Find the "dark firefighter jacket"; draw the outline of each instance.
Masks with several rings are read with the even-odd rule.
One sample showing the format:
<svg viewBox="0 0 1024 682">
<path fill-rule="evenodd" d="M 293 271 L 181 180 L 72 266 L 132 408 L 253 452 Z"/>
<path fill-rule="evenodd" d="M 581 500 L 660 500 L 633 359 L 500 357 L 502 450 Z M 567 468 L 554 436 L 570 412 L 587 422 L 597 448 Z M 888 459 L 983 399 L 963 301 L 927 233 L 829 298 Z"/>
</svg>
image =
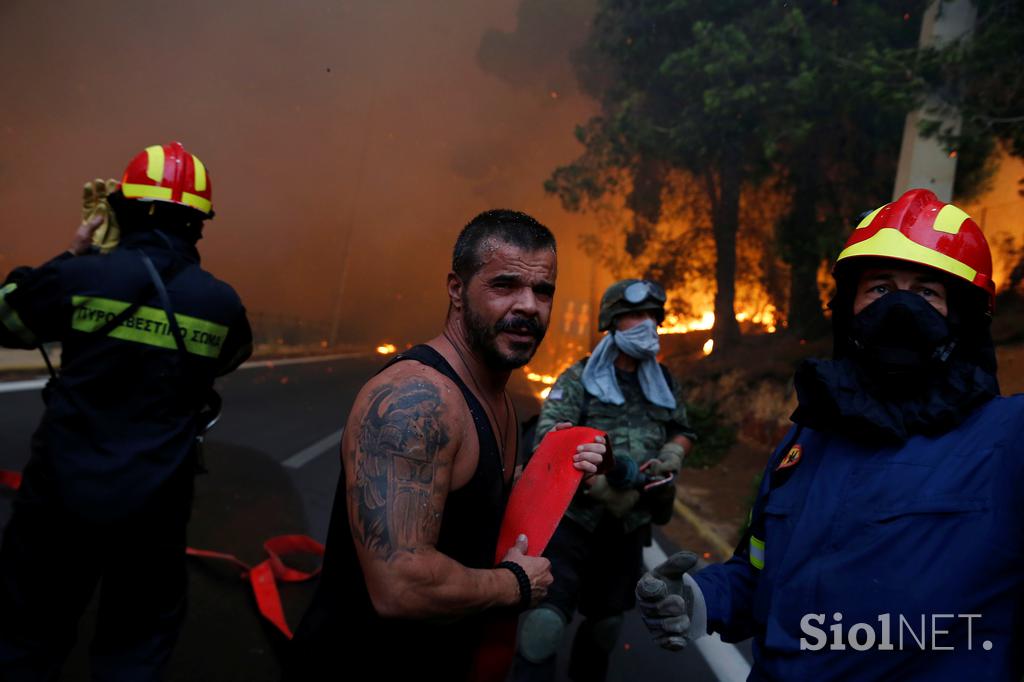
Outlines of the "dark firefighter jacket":
<svg viewBox="0 0 1024 682">
<path fill-rule="evenodd" d="M 754 508 L 750 531 L 731 561 L 706 568 L 695 575 L 707 602 L 709 627 L 729 642 L 754 637 L 755 662 L 750 680 L 1019 680 L 1022 674 L 1020 641 L 1024 631 L 1024 497 L 1020 492 L 1024 474 L 1024 396 L 993 399 L 975 410 L 962 424 L 939 436 L 915 435 L 901 445 L 867 447 L 841 436 L 795 426 L 769 461 Z"/>
<path fill-rule="evenodd" d="M 133 512 L 193 455 L 199 414 L 210 395 L 215 377 L 234 370 L 251 354 L 252 334 L 241 300 L 232 288 L 201 269 L 196 246 L 163 232 L 144 231 L 125 234 L 119 247 L 107 255 L 62 255 L 37 268 L 19 268 L 11 272 L 0 291 L 0 345 L 28 349 L 50 341 L 62 343 L 61 370 L 44 388 L 45 415 L 33 439 L 33 463 L 52 476 L 63 505 L 93 520 L 111 519 Z M 146 254 L 163 281 L 187 351 L 182 354 L 168 325 L 168 317 L 140 253 Z M 110 329 L 117 315 L 136 302 L 143 304 Z"/>
</svg>

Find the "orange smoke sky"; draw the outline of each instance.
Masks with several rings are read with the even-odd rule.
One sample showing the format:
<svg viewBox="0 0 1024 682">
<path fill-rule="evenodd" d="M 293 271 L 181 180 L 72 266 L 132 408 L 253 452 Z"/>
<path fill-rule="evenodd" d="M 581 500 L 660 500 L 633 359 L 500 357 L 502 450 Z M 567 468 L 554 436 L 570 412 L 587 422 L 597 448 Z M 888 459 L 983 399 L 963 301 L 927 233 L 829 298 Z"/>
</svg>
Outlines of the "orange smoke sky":
<svg viewBox="0 0 1024 682">
<path fill-rule="evenodd" d="M 500 206 L 528 211 L 551 227 L 559 238 L 560 260 L 556 316 L 572 301 L 589 300 L 592 287 L 591 263 L 577 248 L 578 234 L 587 228 L 587 218 L 564 213 L 556 199 L 544 195 L 541 184 L 554 168 L 580 153 L 571 130 L 595 111 L 595 104 L 576 92 L 568 63 L 569 49 L 585 35 L 584 2 L 561 3 L 576 8 L 556 26 L 533 25 L 518 38 L 535 41 L 528 49 L 515 49 L 520 1 L 423 3 L 413 0 L 378 2 L 233 0 L 223 1 L 46 3 L 7 0 L 0 5 L 0 204 L 6 213 L 0 241 L 0 273 L 20 264 L 36 264 L 65 248 L 78 221 L 81 183 L 95 177 L 118 177 L 129 159 L 147 145 L 179 139 L 210 168 L 217 214 L 200 246 L 206 268 L 236 286 L 250 310 L 329 319 L 338 289 L 346 229 L 353 228 L 339 337 L 347 341 L 413 340 L 435 332 L 445 312 L 444 281 L 456 232 L 476 212 Z M 483 35 L 488 34 L 488 50 L 479 57 Z"/>
</svg>

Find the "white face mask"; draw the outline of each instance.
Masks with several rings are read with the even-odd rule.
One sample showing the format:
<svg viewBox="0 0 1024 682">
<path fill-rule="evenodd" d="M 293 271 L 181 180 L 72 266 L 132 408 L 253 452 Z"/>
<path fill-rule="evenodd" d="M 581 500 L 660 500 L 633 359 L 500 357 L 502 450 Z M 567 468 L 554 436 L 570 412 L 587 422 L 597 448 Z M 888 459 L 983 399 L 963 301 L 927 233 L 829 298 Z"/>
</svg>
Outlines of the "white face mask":
<svg viewBox="0 0 1024 682">
<path fill-rule="evenodd" d="M 639 360 L 656 357 L 660 349 L 660 341 L 657 332 L 657 326 L 653 320 L 648 319 L 625 331 L 613 331 L 613 341 L 620 351 L 633 358 Z"/>
</svg>

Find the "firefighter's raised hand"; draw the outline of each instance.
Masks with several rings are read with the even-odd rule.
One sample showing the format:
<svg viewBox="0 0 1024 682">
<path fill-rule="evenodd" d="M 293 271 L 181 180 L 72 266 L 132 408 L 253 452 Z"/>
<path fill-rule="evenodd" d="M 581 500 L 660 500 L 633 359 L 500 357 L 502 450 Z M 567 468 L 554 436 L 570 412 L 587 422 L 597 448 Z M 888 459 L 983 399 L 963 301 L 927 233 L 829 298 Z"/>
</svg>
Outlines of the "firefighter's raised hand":
<svg viewBox="0 0 1024 682">
<path fill-rule="evenodd" d="M 69 251 L 76 256 L 84 254 L 88 252 L 93 243 L 93 236 L 102 224 L 104 220 L 103 216 L 97 215 L 80 224 L 75 233 Z"/>
<path fill-rule="evenodd" d="M 91 245 L 97 247 L 101 252 L 106 253 L 116 247 L 119 241 L 120 233 L 115 214 L 109 203 L 108 197 L 119 188 L 117 181 L 112 179 L 96 179 L 83 184 L 82 214 L 83 226 L 98 216 L 102 221 L 93 231 L 91 238 Z"/>
<path fill-rule="evenodd" d="M 636 595 L 643 622 L 661 647 L 674 651 L 682 650 L 692 641 L 706 634 L 706 608 L 700 590 L 695 581 L 685 573 L 697 564 L 697 555 L 691 552 L 683 551 L 675 554 L 641 578 L 636 587 Z"/>
</svg>

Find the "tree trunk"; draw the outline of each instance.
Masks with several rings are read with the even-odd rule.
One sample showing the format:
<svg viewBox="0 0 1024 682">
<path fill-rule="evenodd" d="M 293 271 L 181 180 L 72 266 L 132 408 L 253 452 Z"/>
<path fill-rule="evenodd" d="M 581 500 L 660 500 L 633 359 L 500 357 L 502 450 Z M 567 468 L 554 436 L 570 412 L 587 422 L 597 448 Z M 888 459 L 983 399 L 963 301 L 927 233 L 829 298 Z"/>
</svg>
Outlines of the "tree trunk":
<svg viewBox="0 0 1024 682">
<path fill-rule="evenodd" d="M 719 165 L 717 200 L 712 201 L 712 226 L 716 250 L 716 291 L 714 305 L 715 321 L 712 334 L 714 341 L 714 352 L 720 352 L 732 346 L 740 335 L 734 307 L 735 298 L 736 252 L 737 235 L 739 224 L 739 205 L 741 182 L 741 174 L 738 161 L 734 158 L 728 158 Z"/>
<path fill-rule="evenodd" d="M 656 231 L 662 209 L 661 194 L 667 170 L 665 163 L 644 156 L 633 170 L 633 187 L 625 205 L 633 212 L 633 225 L 626 235 L 625 250 L 635 259 L 643 254 Z"/>
<path fill-rule="evenodd" d="M 817 210 L 819 186 L 817 182 L 818 173 L 815 165 L 807 164 L 801 171 L 793 191 L 791 209 L 781 225 L 780 235 L 783 258 L 791 266 L 788 320 L 788 328 L 805 338 L 814 338 L 827 332 L 828 328 L 822 309 L 817 280 L 817 271 L 821 260 L 819 240 L 824 227 L 819 220 Z M 810 153 L 805 159 L 814 159 Z"/>
<path fill-rule="evenodd" d="M 817 278 L 819 260 L 812 254 L 808 254 L 791 264 L 789 300 L 788 327 L 803 338 L 816 338 L 827 332 L 828 328 L 822 309 Z"/>
</svg>

